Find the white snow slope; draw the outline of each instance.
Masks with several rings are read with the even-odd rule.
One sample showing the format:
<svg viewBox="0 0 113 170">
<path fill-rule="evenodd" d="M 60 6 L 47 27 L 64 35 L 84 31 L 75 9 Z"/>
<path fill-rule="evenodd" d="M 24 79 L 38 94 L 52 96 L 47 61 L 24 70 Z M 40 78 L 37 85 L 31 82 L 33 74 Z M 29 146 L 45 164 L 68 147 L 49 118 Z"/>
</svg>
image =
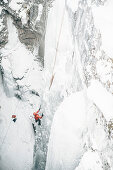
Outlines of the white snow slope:
<svg viewBox="0 0 113 170">
<path fill-rule="evenodd" d="M 33 160 L 34 142 L 34 136 L 31 124 L 29 119 L 27 115 L 30 113 L 31 109 L 26 107 L 25 106 L 22 102 L 17 103 L 19 101 L 14 98 L 7 98 L 4 93 L 4 91 L 1 87 L 0 92 L 0 97 L 1 95 L 0 105 L 1 106 L 0 113 L 0 169 L 3 170 L 12 170 L 10 169 L 17 170 L 22 170 L 20 169 L 26 170 L 30 170 L 32 167 Z M 17 115 L 17 119 L 16 123 L 13 122 L 11 118 L 13 113 Z"/>
</svg>

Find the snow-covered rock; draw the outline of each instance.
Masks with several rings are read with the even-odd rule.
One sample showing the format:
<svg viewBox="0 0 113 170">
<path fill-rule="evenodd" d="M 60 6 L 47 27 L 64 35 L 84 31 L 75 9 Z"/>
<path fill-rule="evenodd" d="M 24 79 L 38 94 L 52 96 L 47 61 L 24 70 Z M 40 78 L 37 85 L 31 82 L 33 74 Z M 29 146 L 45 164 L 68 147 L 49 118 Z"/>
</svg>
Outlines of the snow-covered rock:
<svg viewBox="0 0 113 170">
<path fill-rule="evenodd" d="M 112 43 L 112 35 L 113 25 L 113 21 L 111 16 L 113 15 L 113 9 L 112 11 L 113 6 L 113 2 L 109 0 L 106 1 L 104 5 L 97 7 L 98 6 L 93 6 L 92 10 L 94 18 L 95 25 L 98 30 L 100 30 L 100 32 L 102 36 L 102 47 L 103 49 L 107 54 L 110 58 L 113 58 Z"/>
<path fill-rule="evenodd" d="M 88 169 L 93 170 L 103 170 L 102 162 L 98 153 L 96 152 L 91 151 L 87 151 L 82 158 L 82 159 L 79 166 L 76 168 L 74 169 L 77 170 L 90 170 Z"/>
<path fill-rule="evenodd" d="M 111 119 L 113 119 L 113 97 L 101 84 L 97 81 L 93 81 L 90 87 L 89 86 L 87 93 L 88 91 L 88 95 L 91 100 L 97 105 L 102 112 L 106 120 L 109 121 Z"/>
</svg>

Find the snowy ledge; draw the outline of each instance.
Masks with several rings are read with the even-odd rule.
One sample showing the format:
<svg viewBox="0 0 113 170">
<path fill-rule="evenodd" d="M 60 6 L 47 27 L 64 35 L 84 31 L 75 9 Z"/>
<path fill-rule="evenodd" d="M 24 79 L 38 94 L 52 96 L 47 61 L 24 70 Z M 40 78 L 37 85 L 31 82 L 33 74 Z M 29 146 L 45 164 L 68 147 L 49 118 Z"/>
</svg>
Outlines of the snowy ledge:
<svg viewBox="0 0 113 170">
<path fill-rule="evenodd" d="M 101 85 L 98 81 L 94 80 L 93 80 L 90 87 L 88 88 L 87 92 L 88 96 L 99 108 L 103 113 L 104 116 L 107 121 L 111 121 L 109 120 L 113 118 L 113 96 Z"/>
</svg>

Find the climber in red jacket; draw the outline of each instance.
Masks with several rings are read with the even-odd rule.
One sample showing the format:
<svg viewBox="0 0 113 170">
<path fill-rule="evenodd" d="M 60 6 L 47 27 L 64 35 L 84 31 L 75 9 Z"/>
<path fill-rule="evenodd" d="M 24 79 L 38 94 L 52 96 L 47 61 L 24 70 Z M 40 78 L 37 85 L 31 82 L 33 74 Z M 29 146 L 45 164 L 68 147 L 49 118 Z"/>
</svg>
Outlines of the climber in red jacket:
<svg viewBox="0 0 113 170">
<path fill-rule="evenodd" d="M 41 125 L 41 120 L 39 120 L 43 117 L 43 113 L 42 112 L 42 116 L 39 116 L 38 112 L 40 111 L 40 107 L 38 111 L 33 113 L 35 120 L 35 122 L 38 122 L 38 125 Z"/>
</svg>

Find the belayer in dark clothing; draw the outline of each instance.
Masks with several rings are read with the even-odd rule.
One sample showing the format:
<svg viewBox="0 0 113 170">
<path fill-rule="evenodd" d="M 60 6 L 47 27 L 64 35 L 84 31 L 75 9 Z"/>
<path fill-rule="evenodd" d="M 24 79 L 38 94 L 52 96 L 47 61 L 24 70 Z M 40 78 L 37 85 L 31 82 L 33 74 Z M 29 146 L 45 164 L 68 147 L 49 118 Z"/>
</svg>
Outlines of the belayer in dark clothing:
<svg viewBox="0 0 113 170">
<path fill-rule="evenodd" d="M 16 116 L 17 115 L 12 115 L 12 119 L 14 123 L 15 123 L 17 119 Z"/>
</svg>

